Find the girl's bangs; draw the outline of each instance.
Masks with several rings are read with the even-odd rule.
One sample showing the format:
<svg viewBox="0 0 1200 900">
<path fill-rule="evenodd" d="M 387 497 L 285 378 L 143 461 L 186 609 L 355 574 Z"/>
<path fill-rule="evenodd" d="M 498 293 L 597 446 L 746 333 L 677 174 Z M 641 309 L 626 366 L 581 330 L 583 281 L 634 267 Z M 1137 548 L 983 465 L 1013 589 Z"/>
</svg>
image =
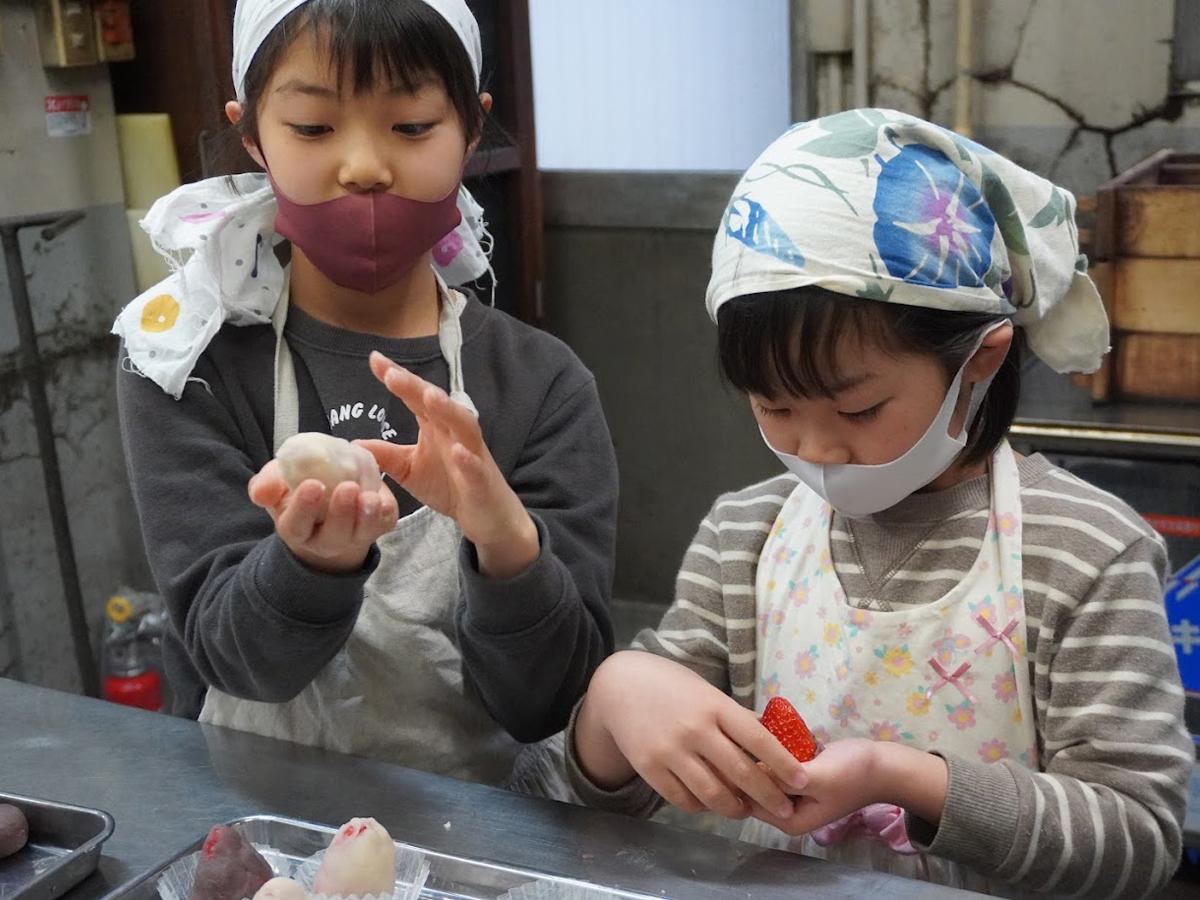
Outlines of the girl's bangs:
<svg viewBox="0 0 1200 900">
<path fill-rule="evenodd" d="M 434 10 L 423 3 L 384 3 L 355 0 L 311 0 L 288 25 L 290 43 L 304 28 L 315 28 L 322 49 L 327 53 L 331 67 L 337 74 L 339 90 L 348 77 L 353 92 L 362 93 L 383 85 L 415 93 L 433 77 L 441 80 L 448 93 L 453 94 L 465 74 L 473 81 L 474 76 L 470 58 L 453 28 Z"/>
<path fill-rule="evenodd" d="M 822 288 L 805 288 L 736 298 L 723 305 L 718 314 L 720 327 L 719 348 L 721 369 L 729 383 L 740 391 L 768 398 L 790 395 L 805 398 L 834 398 L 848 373 L 841 368 L 847 347 L 875 346 L 888 350 L 887 329 L 876 305 L 830 294 Z"/>
</svg>

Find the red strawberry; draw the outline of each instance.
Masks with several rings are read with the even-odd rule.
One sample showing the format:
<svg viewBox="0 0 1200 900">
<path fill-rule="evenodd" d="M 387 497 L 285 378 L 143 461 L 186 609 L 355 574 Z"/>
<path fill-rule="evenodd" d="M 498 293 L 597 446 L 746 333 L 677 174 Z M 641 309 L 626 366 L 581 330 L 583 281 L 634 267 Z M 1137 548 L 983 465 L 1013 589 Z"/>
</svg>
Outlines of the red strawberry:
<svg viewBox="0 0 1200 900">
<path fill-rule="evenodd" d="M 802 718 L 790 702 L 782 697 L 776 696 L 769 700 L 760 721 L 799 762 L 807 762 L 815 758 L 820 749 L 816 740 Z"/>
</svg>

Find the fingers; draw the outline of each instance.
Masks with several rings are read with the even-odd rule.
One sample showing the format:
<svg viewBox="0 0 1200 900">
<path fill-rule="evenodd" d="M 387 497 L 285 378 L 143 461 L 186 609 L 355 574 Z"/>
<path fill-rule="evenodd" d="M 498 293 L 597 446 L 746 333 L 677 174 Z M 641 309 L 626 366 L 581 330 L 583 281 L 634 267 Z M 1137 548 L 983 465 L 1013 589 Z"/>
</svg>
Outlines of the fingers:
<svg viewBox="0 0 1200 900">
<path fill-rule="evenodd" d="M 769 809 L 765 808 L 756 801 L 751 800 L 751 816 L 772 826 L 782 831 L 787 832 L 786 824 L 790 818 L 781 816 Z"/>
<path fill-rule="evenodd" d="M 365 535 L 370 533 L 380 522 L 380 497 L 376 492 L 365 491 L 360 494 L 358 507 L 353 534 L 355 538 L 360 539 Z"/>
<path fill-rule="evenodd" d="M 717 733 L 712 736 L 703 750 L 703 754 L 723 777 L 724 781 L 737 789 L 751 800 L 781 817 L 791 816 L 794 811 L 794 804 L 770 773 L 749 757 L 745 751 L 723 734 Z"/>
<path fill-rule="evenodd" d="M 453 401 L 446 392 L 393 362 L 378 352 L 373 352 L 370 358 L 370 364 L 373 374 L 396 396 L 401 399 L 418 420 L 423 429 L 430 422 L 475 453 L 480 453 L 483 449 L 482 434 L 477 420 L 470 410 Z"/>
<path fill-rule="evenodd" d="M 359 567 L 371 544 L 395 527 L 398 516 L 398 505 L 393 495 L 385 486 L 376 491 L 364 491 L 354 482 L 345 482 L 338 485 L 326 501 L 326 489 L 318 480 L 308 480 L 300 485 L 273 514 L 277 533 L 292 552 L 309 565 L 334 571 L 349 571 Z"/>
<path fill-rule="evenodd" d="M 392 360 L 383 354 L 377 351 L 373 351 L 369 355 L 368 363 L 373 375 L 381 382 L 385 382 L 387 373 L 397 365 Z"/>
<path fill-rule="evenodd" d="M 360 514 L 360 487 L 354 482 L 343 482 L 334 489 L 323 521 L 313 537 L 313 550 L 323 555 L 333 556 L 343 551 L 351 542 Z"/>
<path fill-rule="evenodd" d="M 743 798 L 740 792 L 726 784 L 712 769 L 709 764 L 698 756 L 690 755 L 682 760 L 675 769 L 675 773 L 693 796 L 707 809 L 729 818 L 744 818 L 749 814 L 751 807 Z"/>
<path fill-rule="evenodd" d="M 749 816 L 754 806 L 730 779 L 723 776 L 710 756 L 706 757 L 700 749 L 686 750 L 678 741 L 670 740 L 666 744 L 652 749 L 649 757 L 640 763 L 631 760 L 631 764 L 666 801 L 683 810 L 692 813 L 710 810 L 728 818 L 741 819 Z M 728 744 L 728 740 L 718 733 L 715 738 Z"/>
<path fill-rule="evenodd" d="M 375 458 L 381 472 L 391 477 L 399 484 L 404 484 L 411 472 L 416 450 L 415 445 L 398 445 L 385 440 L 371 439 L 353 441 L 358 445 L 369 451 Z"/>
<path fill-rule="evenodd" d="M 302 546 L 308 542 L 316 529 L 326 489 L 322 483 L 313 479 L 305 480 L 292 494 L 285 507 L 276 517 L 276 532 L 291 547 Z"/>
<path fill-rule="evenodd" d="M 721 728 L 735 744 L 765 764 L 779 781 L 797 791 L 803 790 L 808 785 L 808 776 L 803 765 L 796 760 L 790 753 L 758 720 L 749 710 L 739 706 L 722 708 L 718 720 Z"/>
<path fill-rule="evenodd" d="M 385 530 L 391 530 L 398 521 L 399 511 L 398 501 L 386 485 L 382 485 L 376 493 L 380 500 L 379 515 L 380 521 Z"/>
<path fill-rule="evenodd" d="M 688 813 L 699 813 L 706 809 L 705 805 L 685 786 L 683 782 L 668 769 L 661 768 L 644 776 L 645 781 L 669 804 Z"/>
<path fill-rule="evenodd" d="M 791 816 L 780 816 L 756 803 L 752 804 L 750 815 L 792 836 L 807 834 L 837 818 L 830 815 L 825 805 L 809 797 L 800 797 L 795 800 L 795 810 Z"/>
<path fill-rule="evenodd" d="M 272 459 L 255 475 L 249 480 L 247 488 L 250 499 L 257 506 L 270 510 L 279 505 L 287 493 L 288 489 L 277 460 Z"/>
<path fill-rule="evenodd" d="M 425 406 L 425 388 L 429 386 L 427 382 L 377 352 L 370 354 L 370 366 L 373 373 L 387 388 L 390 392 L 401 400 L 421 423 L 429 416 Z"/>
<path fill-rule="evenodd" d="M 365 491 L 360 494 L 358 505 L 358 512 L 352 536 L 353 542 L 365 544 L 373 543 L 379 537 L 394 528 L 398 517 L 398 507 L 393 494 L 384 486 L 377 492 Z"/>
<path fill-rule="evenodd" d="M 425 392 L 425 406 L 431 418 L 457 441 L 474 453 L 479 454 L 484 448 L 481 429 L 477 418 L 469 409 L 451 399 L 447 393 L 435 385 L 428 385 Z"/>
<path fill-rule="evenodd" d="M 758 761 L 755 766 L 762 771 L 783 794 L 792 800 L 797 796 L 797 788 L 787 784 L 777 777 L 774 773 L 765 763 Z M 806 775 L 810 774 L 806 770 Z M 782 812 L 782 806 L 780 811 Z"/>
</svg>

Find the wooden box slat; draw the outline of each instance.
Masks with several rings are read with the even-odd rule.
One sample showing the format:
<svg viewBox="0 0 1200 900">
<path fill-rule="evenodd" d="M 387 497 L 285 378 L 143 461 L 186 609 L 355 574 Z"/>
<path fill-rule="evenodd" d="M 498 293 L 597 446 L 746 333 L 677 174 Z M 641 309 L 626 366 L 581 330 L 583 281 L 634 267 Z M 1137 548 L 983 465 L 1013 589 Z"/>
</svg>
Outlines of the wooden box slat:
<svg viewBox="0 0 1200 900">
<path fill-rule="evenodd" d="M 1129 333 L 1122 336 L 1116 348 L 1115 377 L 1119 393 L 1127 398 L 1185 401 L 1200 401 L 1200 336 L 1179 336 Z"/>
<path fill-rule="evenodd" d="M 1200 259 L 1159 259 L 1125 258 L 1115 261 L 1115 282 L 1111 300 L 1108 304 L 1112 326 L 1119 332 L 1149 332 L 1170 335 L 1200 335 Z"/>
<path fill-rule="evenodd" d="M 1102 186 L 1096 194 L 1092 273 L 1112 322 L 1112 351 L 1099 372 L 1075 380 L 1089 389 L 1095 402 L 1121 398 L 1200 402 L 1200 154 L 1183 154 L 1163 149 Z"/>
<path fill-rule="evenodd" d="M 1183 257 L 1200 258 L 1200 179 L 1192 186 L 1184 184 L 1152 187 L 1134 187 L 1116 191 L 1116 213 L 1118 225 L 1115 237 L 1116 256 L 1164 258 Z M 1200 166 L 1195 170 L 1200 176 Z"/>
</svg>

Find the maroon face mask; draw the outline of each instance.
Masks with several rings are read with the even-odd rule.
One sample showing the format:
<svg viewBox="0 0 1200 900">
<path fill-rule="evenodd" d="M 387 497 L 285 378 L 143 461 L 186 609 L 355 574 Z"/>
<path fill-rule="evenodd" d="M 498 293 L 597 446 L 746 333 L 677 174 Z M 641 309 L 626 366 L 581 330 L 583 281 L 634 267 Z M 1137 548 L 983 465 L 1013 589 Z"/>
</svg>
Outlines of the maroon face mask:
<svg viewBox="0 0 1200 900">
<path fill-rule="evenodd" d="M 383 192 L 352 194 L 317 204 L 298 204 L 287 198 L 271 179 L 278 205 L 274 229 L 299 248 L 326 277 L 341 287 L 369 294 L 375 293 L 395 283 L 461 222 L 457 187 L 441 200 L 432 202 L 419 201 Z"/>
</svg>

